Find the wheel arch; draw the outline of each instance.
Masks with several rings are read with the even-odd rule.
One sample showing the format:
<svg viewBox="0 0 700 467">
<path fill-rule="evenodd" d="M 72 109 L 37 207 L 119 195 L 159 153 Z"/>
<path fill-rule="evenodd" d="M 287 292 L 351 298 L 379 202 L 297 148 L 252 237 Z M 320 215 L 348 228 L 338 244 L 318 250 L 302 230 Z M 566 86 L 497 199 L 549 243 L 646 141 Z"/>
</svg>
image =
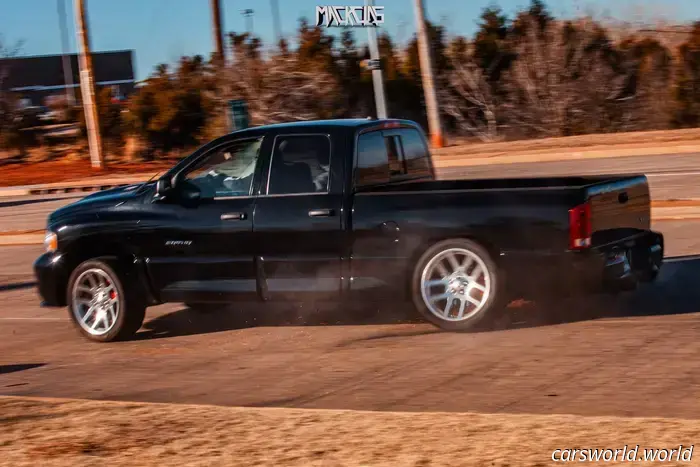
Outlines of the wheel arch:
<svg viewBox="0 0 700 467">
<path fill-rule="evenodd" d="M 143 262 L 128 245 L 120 241 L 87 237 L 70 243 L 63 251 L 62 258 L 64 262 L 63 266 L 64 272 L 63 276 L 57 285 L 61 290 L 65 291 L 72 273 L 79 265 L 88 260 L 97 260 L 108 261 L 115 264 L 128 275 L 135 275 L 134 281 L 142 286 L 142 292 L 149 304 L 159 303 L 153 291 L 147 271 Z"/>
</svg>

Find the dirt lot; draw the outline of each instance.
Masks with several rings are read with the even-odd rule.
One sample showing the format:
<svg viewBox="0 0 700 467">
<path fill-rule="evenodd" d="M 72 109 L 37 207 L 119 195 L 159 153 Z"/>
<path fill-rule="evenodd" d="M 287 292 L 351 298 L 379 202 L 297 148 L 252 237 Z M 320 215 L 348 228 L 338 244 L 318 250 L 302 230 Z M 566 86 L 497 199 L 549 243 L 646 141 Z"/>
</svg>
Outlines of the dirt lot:
<svg viewBox="0 0 700 467">
<path fill-rule="evenodd" d="M 639 444 L 639 456 L 644 448 L 673 449 L 692 447 L 700 432 L 700 421 L 695 420 L 531 415 L 363 412 L 326 410 L 270 409 L 61 400 L 46 400 L 3 397 L 0 401 L 0 441 L 1 465 L 13 466 L 49 464 L 59 466 L 93 465 L 188 466 L 202 465 L 353 466 L 387 466 L 472 465 L 477 466 L 550 465 L 554 450 L 565 448 L 632 449 Z M 667 462 L 663 465 L 689 465 L 682 462 Z"/>
<path fill-rule="evenodd" d="M 0 165 L 0 186 L 15 186 L 61 182 L 85 179 L 98 176 L 139 174 L 164 170 L 172 166 L 175 160 L 168 160 L 145 163 L 114 163 L 101 170 L 93 170 L 87 160 L 76 160 L 62 159 L 58 160 L 32 163 L 17 163 Z"/>
<path fill-rule="evenodd" d="M 587 157 L 586 153 L 590 153 L 590 157 L 613 157 L 617 155 L 643 154 L 659 154 L 683 152 L 700 152 L 700 129 L 607 134 L 496 143 L 476 143 L 459 140 L 451 141 L 449 147 L 435 151 L 437 166 L 451 166 L 462 163 L 462 159 L 482 159 L 499 158 L 515 156 L 524 162 L 535 161 L 539 158 L 558 157 L 563 153 L 578 153 L 576 157 Z M 170 167 L 177 158 L 144 163 L 121 163 L 112 160 L 103 170 L 92 170 L 86 158 L 67 157 L 36 162 L 42 158 L 33 157 L 28 161 L 20 161 L 15 158 L 0 155 L 0 186 L 9 186 L 70 181 L 97 176 L 133 174 L 159 171 Z"/>
</svg>

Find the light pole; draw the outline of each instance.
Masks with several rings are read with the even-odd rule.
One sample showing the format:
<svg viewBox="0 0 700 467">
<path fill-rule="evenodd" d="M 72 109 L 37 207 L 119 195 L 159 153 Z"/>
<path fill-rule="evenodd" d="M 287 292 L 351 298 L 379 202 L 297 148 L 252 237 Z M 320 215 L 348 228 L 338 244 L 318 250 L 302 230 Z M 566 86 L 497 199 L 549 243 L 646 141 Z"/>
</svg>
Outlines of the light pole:
<svg viewBox="0 0 700 467">
<path fill-rule="evenodd" d="M 370 25 L 368 28 L 368 39 L 371 59 L 369 67 L 372 71 L 377 117 L 380 119 L 386 119 L 388 116 L 384 90 L 383 75 L 381 68 L 381 62 L 377 38 L 376 26 Z M 373 6 L 373 0 L 365 0 L 366 6 Z"/>
<path fill-rule="evenodd" d="M 68 48 L 68 35 L 66 21 L 65 0 L 57 0 L 57 6 L 59 21 L 59 26 L 61 38 L 62 54 L 62 65 L 64 77 L 64 83 L 66 87 L 66 97 L 69 105 L 75 105 L 75 95 L 73 87 L 73 73 Z"/>
<path fill-rule="evenodd" d="M 281 29 L 279 11 L 279 7 L 278 0 L 271 0 L 271 7 L 273 18 L 273 22 L 275 33 L 277 43 L 278 47 L 282 39 L 282 33 Z"/>
<path fill-rule="evenodd" d="M 253 20 L 254 10 L 252 9 L 245 9 L 241 11 L 241 13 L 246 19 L 246 27 L 247 31 L 251 36 L 253 32 Z"/>
</svg>

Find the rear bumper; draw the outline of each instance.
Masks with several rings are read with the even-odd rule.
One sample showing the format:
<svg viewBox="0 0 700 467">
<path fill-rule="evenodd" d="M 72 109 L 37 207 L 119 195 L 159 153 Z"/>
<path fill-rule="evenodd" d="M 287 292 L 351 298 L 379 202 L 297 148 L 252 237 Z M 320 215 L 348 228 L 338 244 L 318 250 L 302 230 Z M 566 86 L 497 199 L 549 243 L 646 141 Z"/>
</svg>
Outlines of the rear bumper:
<svg viewBox="0 0 700 467">
<path fill-rule="evenodd" d="M 35 275 L 37 279 L 38 291 L 43 301 L 41 306 L 61 307 L 66 305 L 65 288 L 65 284 L 67 280 L 67 276 L 60 253 L 45 253 L 36 260 L 33 267 Z"/>
<path fill-rule="evenodd" d="M 525 252 L 514 254 L 505 254 L 502 258 L 502 266 L 506 275 L 507 288 L 518 297 L 552 296 L 621 291 L 634 289 L 640 283 L 653 281 L 659 273 L 664 258 L 664 239 L 662 234 L 650 230 L 621 242 L 585 251 L 577 252 L 572 251 L 561 254 L 543 254 L 536 252 Z"/>
</svg>

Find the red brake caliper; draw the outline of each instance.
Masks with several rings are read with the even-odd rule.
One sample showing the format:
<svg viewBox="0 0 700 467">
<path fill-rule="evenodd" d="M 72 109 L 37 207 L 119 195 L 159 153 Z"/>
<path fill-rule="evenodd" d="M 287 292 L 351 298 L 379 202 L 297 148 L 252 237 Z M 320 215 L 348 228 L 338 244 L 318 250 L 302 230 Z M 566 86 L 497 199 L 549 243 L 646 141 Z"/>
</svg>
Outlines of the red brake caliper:
<svg viewBox="0 0 700 467">
<path fill-rule="evenodd" d="M 110 292 L 110 299 L 115 299 L 117 295 L 116 291 L 113 288 Z M 109 286 L 111 285 L 111 282 L 108 280 L 106 280 L 106 285 Z"/>
</svg>

